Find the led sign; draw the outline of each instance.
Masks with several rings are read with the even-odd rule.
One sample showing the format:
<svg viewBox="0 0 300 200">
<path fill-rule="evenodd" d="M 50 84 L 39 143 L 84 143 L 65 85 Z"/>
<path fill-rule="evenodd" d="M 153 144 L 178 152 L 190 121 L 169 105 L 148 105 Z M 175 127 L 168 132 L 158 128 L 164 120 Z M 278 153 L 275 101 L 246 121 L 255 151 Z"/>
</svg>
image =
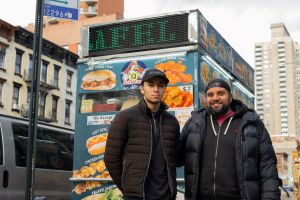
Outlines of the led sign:
<svg viewBox="0 0 300 200">
<path fill-rule="evenodd" d="M 188 13 L 183 13 L 185 14 L 170 15 L 152 18 L 150 18 L 132 21 L 125 21 L 118 23 L 108 24 L 97 26 L 89 27 L 89 37 L 88 52 L 89 56 L 95 56 L 112 54 L 136 51 L 147 50 L 171 47 L 186 45 L 190 44 L 188 37 Z"/>
</svg>

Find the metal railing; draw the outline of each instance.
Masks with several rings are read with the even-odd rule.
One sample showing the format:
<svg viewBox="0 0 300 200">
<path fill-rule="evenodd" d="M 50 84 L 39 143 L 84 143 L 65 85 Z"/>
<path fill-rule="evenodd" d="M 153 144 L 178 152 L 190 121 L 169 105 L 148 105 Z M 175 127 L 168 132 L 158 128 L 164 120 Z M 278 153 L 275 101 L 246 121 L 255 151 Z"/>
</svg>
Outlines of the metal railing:
<svg viewBox="0 0 300 200">
<path fill-rule="evenodd" d="M 94 181 L 105 182 L 109 183 L 113 183 L 113 180 L 110 178 L 70 178 L 69 180 L 73 182 L 79 182 Z M 186 179 L 182 178 L 178 178 L 176 179 L 177 183 L 184 183 L 184 180 Z"/>
</svg>

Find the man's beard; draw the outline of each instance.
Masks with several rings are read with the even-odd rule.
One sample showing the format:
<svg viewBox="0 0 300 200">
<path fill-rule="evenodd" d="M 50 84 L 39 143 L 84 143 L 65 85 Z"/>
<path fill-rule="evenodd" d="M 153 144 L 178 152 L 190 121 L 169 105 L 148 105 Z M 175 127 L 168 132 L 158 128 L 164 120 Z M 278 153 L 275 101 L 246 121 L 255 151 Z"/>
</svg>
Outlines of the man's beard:
<svg viewBox="0 0 300 200">
<path fill-rule="evenodd" d="M 208 109 L 211 114 L 215 116 L 220 115 L 222 115 L 226 113 L 230 110 L 231 105 L 230 103 L 226 105 L 223 104 L 223 105 L 220 109 L 216 110 L 213 109 L 212 106 L 208 106 Z"/>
</svg>

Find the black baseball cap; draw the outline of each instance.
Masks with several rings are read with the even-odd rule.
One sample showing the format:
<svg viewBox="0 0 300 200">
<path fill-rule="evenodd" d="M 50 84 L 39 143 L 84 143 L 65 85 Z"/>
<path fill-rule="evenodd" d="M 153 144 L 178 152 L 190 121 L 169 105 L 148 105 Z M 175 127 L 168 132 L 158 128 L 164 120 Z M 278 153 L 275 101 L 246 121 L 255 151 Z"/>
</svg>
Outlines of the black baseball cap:
<svg viewBox="0 0 300 200">
<path fill-rule="evenodd" d="M 212 80 L 207 84 L 206 91 L 211 88 L 218 87 L 224 88 L 225 89 L 229 92 L 231 92 L 231 89 L 229 85 L 225 80 L 221 79 L 214 79 Z"/>
<path fill-rule="evenodd" d="M 142 78 L 141 86 L 145 81 L 147 81 L 153 78 L 161 78 L 166 84 L 166 86 L 169 82 L 169 80 L 166 76 L 165 73 L 160 70 L 156 69 L 150 69 L 146 71 Z"/>
</svg>

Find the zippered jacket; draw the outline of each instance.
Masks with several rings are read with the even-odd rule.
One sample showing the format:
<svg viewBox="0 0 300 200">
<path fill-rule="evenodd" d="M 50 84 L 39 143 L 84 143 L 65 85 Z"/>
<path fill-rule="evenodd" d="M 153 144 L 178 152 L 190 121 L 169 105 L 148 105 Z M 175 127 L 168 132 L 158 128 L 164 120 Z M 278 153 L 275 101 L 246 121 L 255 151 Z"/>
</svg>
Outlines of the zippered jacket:
<svg viewBox="0 0 300 200">
<path fill-rule="evenodd" d="M 263 123 L 259 118 L 255 111 L 247 108 L 243 103 L 237 100 L 233 100 L 231 105 L 233 110 L 238 113 L 240 109 L 244 109 L 240 121 L 235 146 L 235 152 L 236 160 L 235 165 L 239 187 L 240 193 L 242 200 L 280 200 L 280 189 L 279 191 L 280 180 L 278 176 L 278 172 L 276 167 L 277 161 L 270 137 Z M 198 195 L 199 181 L 201 166 L 200 167 L 201 156 L 203 152 L 203 143 L 207 129 L 206 127 L 206 123 L 208 112 L 204 109 L 193 112 L 191 117 L 185 125 L 181 133 L 180 144 L 179 166 L 185 166 L 185 200 L 201 200 Z"/>
<path fill-rule="evenodd" d="M 152 124 L 149 115 L 150 110 L 146 105 L 145 101 L 142 99 L 137 105 L 120 112 L 116 115 L 110 127 L 104 157 L 105 164 L 114 182 L 121 191 L 125 197 L 136 197 L 145 198 L 144 191 L 145 182 L 150 163 L 152 146 Z M 177 157 L 179 150 L 180 129 L 177 119 L 172 115 L 166 111 L 167 107 L 164 103 L 161 103 L 162 112 L 160 115 L 160 130 L 162 147 L 167 165 L 167 173 L 170 189 L 172 199 L 175 198 L 177 192 L 176 175 L 176 167 Z"/>
</svg>

